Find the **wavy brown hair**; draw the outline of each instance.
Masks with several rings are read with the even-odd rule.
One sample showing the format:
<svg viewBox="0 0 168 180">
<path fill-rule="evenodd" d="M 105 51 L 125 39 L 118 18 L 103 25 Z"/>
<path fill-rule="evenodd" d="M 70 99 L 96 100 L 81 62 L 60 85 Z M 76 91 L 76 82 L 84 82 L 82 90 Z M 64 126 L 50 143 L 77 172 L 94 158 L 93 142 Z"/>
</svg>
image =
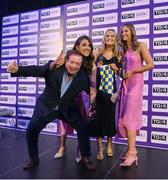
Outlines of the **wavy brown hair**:
<svg viewBox="0 0 168 180">
<path fill-rule="evenodd" d="M 73 47 L 73 50 L 77 50 L 76 47 L 80 45 L 81 41 L 85 40 L 86 39 L 89 43 L 89 45 L 91 49 L 91 53 L 87 57 L 83 56 L 83 60 L 82 67 L 87 70 L 88 73 L 92 73 L 91 72 L 93 65 L 94 58 L 93 53 L 93 44 L 91 38 L 86 35 L 83 35 L 79 37 L 76 41 Z"/>
<path fill-rule="evenodd" d="M 134 25 L 130 23 L 128 23 L 124 24 L 121 28 L 120 37 L 120 43 L 119 43 L 121 48 L 122 48 L 123 53 L 125 54 L 128 48 L 126 43 L 122 38 L 122 31 L 123 27 L 127 27 L 131 32 L 131 47 L 134 51 L 138 48 L 139 42 L 137 41 L 137 37 Z"/>
</svg>

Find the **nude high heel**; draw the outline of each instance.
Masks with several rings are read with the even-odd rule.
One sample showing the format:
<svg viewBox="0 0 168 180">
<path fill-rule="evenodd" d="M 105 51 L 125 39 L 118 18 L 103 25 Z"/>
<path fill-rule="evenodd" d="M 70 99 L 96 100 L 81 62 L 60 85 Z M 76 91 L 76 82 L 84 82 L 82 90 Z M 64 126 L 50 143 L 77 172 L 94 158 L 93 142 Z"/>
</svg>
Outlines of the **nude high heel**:
<svg viewBox="0 0 168 180">
<path fill-rule="evenodd" d="M 137 167 L 138 165 L 138 160 L 137 153 L 133 152 L 128 152 L 125 160 L 123 161 L 125 162 L 120 163 L 120 166 L 123 167 L 131 167 L 129 166 L 133 165 L 134 161 Z"/>
<path fill-rule="evenodd" d="M 65 156 L 66 150 L 65 148 L 60 148 L 58 152 L 54 155 L 54 159 L 57 159 L 62 157 Z"/>
<path fill-rule="evenodd" d="M 77 151 L 76 158 L 75 159 L 78 164 L 81 160 L 82 159 L 80 151 L 79 144 L 77 147 Z"/>
<path fill-rule="evenodd" d="M 97 147 L 98 149 L 97 160 L 103 160 L 104 156 L 103 155 L 103 148 L 102 139 L 101 138 L 97 138 Z"/>
<path fill-rule="evenodd" d="M 106 154 L 108 157 L 112 157 L 113 156 L 112 145 L 112 139 L 110 138 L 108 138 L 107 145 Z"/>
<path fill-rule="evenodd" d="M 120 157 L 121 160 L 125 160 L 128 154 L 128 151 L 126 154 Z M 139 152 L 135 149 L 134 152 L 136 154 Z"/>
</svg>

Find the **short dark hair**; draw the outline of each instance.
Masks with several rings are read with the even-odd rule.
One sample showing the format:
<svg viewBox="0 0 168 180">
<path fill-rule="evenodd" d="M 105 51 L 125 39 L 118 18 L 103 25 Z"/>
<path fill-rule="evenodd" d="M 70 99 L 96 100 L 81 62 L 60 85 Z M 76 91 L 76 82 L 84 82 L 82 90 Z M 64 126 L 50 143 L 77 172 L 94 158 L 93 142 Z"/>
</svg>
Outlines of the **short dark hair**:
<svg viewBox="0 0 168 180">
<path fill-rule="evenodd" d="M 79 51 L 75 50 L 70 50 L 68 51 L 67 52 L 65 58 L 66 61 L 70 59 L 68 58 L 72 55 L 81 56 L 83 61 L 83 56 Z"/>
</svg>

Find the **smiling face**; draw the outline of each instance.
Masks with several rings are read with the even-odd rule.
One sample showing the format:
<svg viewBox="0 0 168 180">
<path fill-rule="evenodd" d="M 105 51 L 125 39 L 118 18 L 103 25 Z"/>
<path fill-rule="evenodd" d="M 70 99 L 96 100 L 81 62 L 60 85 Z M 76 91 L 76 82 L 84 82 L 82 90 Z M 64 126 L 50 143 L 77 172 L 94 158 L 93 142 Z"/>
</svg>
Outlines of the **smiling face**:
<svg viewBox="0 0 168 180">
<path fill-rule="evenodd" d="M 87 39 L 83 39 L 78 46 L 77 44 L 76 46 L 76 50 L 78 50 L 83 56 L 88 57 L 90 55 L 91 51 L 91 49 L 89 41 Z"/>
<path fill-rule="evenodd" d="M 65 64 L 67 72 L 69 75 L 73 75 L 77 73 L 80 69 L 82 62 L 82 56 L 78 55 L 71 55 L 70 54 L 69 59 L 66 60 L 66 64 Z"/>
<path fill-rule="evenodd" d="M 136 50 L 138 48 L 139 44 L 137 38 L 136 31 L 134 25 L 131 23 L 127 23 L 125 24 L 121 27 L 120 38 L 120 45 L 124 53 L 126 53 L 127 49 L 131 49 Z"/>
<path fill-rule="evenodd" d="M 131 41 L 132 35 L 130 28 L 126 27 L 128 26 L 123 26 L 122 30 L 121 31 L 121 37 L 123 41 L 128 41 L 126 42 Z"/>
<path fill-rule="evenodd" d="M 106 46 L 111 46 L 112 45 L 113 46 L 115 44 L 116 40 L 116 36 L 115 32 L 114 32 L 110 30 L 106 31 L 104 38 L 104 42 Z"/>
</svg>

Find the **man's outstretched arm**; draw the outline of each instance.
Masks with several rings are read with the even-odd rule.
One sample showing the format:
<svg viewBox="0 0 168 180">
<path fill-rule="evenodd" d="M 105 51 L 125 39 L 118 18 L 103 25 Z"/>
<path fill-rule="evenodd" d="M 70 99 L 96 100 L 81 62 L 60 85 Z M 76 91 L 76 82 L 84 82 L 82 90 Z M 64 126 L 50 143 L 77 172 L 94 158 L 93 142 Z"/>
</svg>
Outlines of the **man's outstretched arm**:
<svg viewBox="0 0 168 180">
<path fill-rule="evenodd" d="M 16 62 L 17 61 L 12 61 L 14 62 L 9 63 L 7 68 L 7 72 L 10 72 L 12 76 L 21 76 L 26 77 L 30 76 L 35 77 L 43 77 L 47 76 L 48 72 L 49 74 L 50 68 L 51 61 L 50 61 L 46 64 L 42 66 L 34 66 L 36 65 L 28 66 L 18 66 Z"/>
</svg>

